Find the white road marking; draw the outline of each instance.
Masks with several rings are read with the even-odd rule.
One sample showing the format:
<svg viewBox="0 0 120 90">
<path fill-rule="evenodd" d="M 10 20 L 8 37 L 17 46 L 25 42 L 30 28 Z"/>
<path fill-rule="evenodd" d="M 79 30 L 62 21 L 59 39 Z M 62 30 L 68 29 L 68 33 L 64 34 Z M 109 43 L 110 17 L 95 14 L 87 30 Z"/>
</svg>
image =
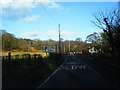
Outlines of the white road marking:
<svg viewBox="0 0 120 90">
<path fill-rule="evenodd" d="M 80 64 L 80 59 L 77 58 L 76 57 L 71 59 L 72 61 L 70 61 L 70 59 L 68 59 L 68 57 L 66 58 L 65 63 L 61 66 L 61 70 L 63 69 L 63 70 L 78 70 L 79 69 L 81 70 L 81 69 L 86 69 L 85 65 L 79 65 Z M 70 61 L 70 62 L 66 62 L 66 61 Z M 75 62 L 76 60 L 77 62 Z M 74 60 L 74 61 L 73 61 Z"/>
<path fill-rule="evenodd" d="M 78 66 L 79 69 L 85 69 L 85 65 L 80 65 L 82 66 Z"/>
<path fill-rule="evenodd" d="M 77 68 L 77 66 L 76 65 L 72 65 L 72 70 L 76 70 Z"/>
<path fill-rule="evenodd" d="M 67 67 L 63 69 L 67 70 L 70 70 L 70 67 L 68 66 L 65 66 Z"/>
<path fill-rule="evenodd" d="M 38 87 L 37 89 L 41 88 L 53 75 L 59 70 L 60 70 L 62 66 L 63 69 L 66 69 L 65 66 L 63 66 L 64 63 L 65 65 L 65 63 L 68 57 L 66 57 L 64 62 L 63 63 L 53 74 L 49 77 L 39 86 Z M 99 76 L 103 78 L 102 76 L 91 67 L 84 63 L 84 65 L 82 66 L 78 66 L 79 69 L 85 69 L 86 67 L 85 66 L 89 67 L 89 69 L 90 69 L 94 72 Z M 74 67 L 72 66 L 71 68 L 75 70 L 75 69 L 78 67 L 74 65 Z M 117 86 L 113 85 L 112 84 L 113 87 L 118 88 Z M 77 58 L 76 58 L 79 62 L 81 60 Z M 71 69 L 67 67 L 69 66 L 66 66 L 68 70 Z M 66 64 L 70 64 L 68 63 L 66 63 Z"/>
<path fill-rule="evenodd" d="M 47 78 L 40 86 L 39 85 L 37 89 L 41 88 L 53 75 L 60 69 L 61 66 L 62 68 L 62 66 L 66 61 L 66 58 L 68 57 L 66 57 L 64 62 L 63 63 L 60 67 Z"/>
</svg>

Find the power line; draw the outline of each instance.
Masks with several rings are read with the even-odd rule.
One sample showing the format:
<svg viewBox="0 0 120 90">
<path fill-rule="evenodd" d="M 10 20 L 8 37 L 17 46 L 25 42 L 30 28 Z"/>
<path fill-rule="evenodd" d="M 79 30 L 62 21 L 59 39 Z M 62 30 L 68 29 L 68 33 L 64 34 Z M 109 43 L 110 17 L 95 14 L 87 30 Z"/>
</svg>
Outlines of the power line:
<svg viewBox="0 0 120 90">
<path fill-rule="evenodd" d="M 58 24 L 58 22 L 47 10 L 43 5 L 42 8 L 53 21 L 57 24 Z"/>
<path fill-rule="evenodd" d="M 61 42 L 60 38 L 61 40 L 60 29 L 60 23 L 59 25 L 58 22 L 47 10 L 43 5 L 42 8 L 53 21 L 57 24 L 58 24 L 58 30 L 59 36 L 59 42 L 58 46 L 59 50 L 59 53 L 61 53 Z"/>
</svg>

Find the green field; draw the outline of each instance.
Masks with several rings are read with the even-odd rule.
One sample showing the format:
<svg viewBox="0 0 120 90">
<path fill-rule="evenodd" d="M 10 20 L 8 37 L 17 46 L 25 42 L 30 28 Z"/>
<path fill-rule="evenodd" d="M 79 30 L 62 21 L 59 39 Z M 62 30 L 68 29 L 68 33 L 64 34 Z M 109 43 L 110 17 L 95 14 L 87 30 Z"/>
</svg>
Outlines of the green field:
<svg viewBox="0 0 120 90">
<path fill-rule="evenodd" d="M 28 54 L 32 54 L 30 55 L 37 54 L 41 54 L 43 56 L 41 57 L 46 57 L 46 53 L 45 53 L 41 51 L 39 52 L 11 52 L 11 55 L 17 55 Z M 9 52 L 10 51 L 5 51 L 7 52 L 3 51 L 5 52 L 0 53 L 0 56 L 7 56 Z"/>
</svg>

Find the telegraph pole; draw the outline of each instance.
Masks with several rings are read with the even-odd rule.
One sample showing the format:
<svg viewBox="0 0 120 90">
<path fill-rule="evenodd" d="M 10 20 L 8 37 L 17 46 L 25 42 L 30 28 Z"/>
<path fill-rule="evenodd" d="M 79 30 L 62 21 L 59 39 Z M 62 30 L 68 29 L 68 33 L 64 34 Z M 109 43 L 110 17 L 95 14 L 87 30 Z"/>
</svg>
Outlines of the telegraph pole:
<svg viewBox="0 0 120 90">
<path fill-rule="evenodd" d="M 59 36 L 59 53 L 61 53 L 61 47 L 60 36 L 60 24 L 58 24 Z"/>
<path fill-rule="evenodd" d="M 70 40 L 69 42 L 69 55 L 70 53 Z"/>
</svg>

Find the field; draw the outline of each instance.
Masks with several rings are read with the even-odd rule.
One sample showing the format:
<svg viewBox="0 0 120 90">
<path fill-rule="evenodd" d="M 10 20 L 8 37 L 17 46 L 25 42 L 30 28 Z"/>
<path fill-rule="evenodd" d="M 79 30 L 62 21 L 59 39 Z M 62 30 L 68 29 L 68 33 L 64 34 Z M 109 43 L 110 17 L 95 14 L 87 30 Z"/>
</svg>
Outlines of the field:
<svg viewBox="0 0 120 90">
<path fill-rule="evenodd" d="M 2 74 L 3 84 L 3 88 L 32 88 L 36 87 L 36 86 L 38 82 L 42 82 L 53 72 L 60 66 L 58 65 L 61 65 L 66 55 L 65 54 L 61 54 L 53 53 L 49 54 L 49 55 L 43 52 L 10 52 L 12 53 L 8 55 L 9 52 L 4 52 L 1 54 L 2 58 Z"/>
<path fill-rule="evenodd" d="M 11 55 L 19 55 L 28 54 L 32 55 L 35 54 L 39 54 L 43 57 L 46 57 L 46 53 L 42 52 L 44 51 L 31 52 L 24 52 L 20 51 L 22 52 L 11 52 Z M 2 51 L 4 52 L 0 53 L 0 56 L 8 56 L 8 53 L 11 51 Z"/>
</svg>

